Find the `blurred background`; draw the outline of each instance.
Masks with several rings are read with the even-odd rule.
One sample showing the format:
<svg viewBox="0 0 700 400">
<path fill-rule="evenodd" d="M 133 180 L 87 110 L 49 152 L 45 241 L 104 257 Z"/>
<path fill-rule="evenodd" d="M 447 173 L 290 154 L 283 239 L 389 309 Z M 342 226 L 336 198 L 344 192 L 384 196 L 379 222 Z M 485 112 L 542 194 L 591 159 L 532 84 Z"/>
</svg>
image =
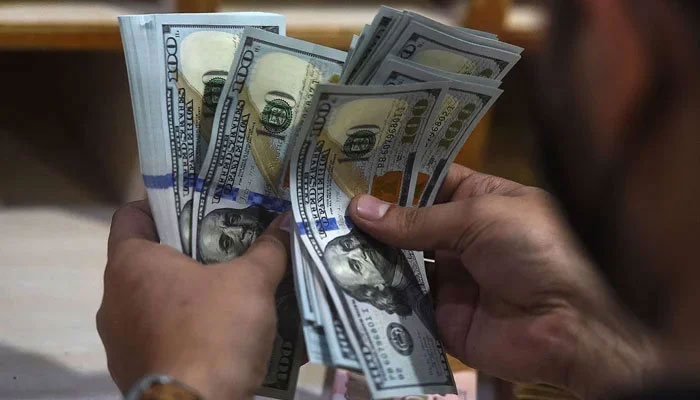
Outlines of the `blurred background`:
<svg viewBox="0 0 700 400">
<path fill-rule="evenodd" d="M 4 77 L 0 111 L 0 299 L 0 399 L 30 399 L 119 398 L 107 371 L 103 350 L 95 329 L 94 315 L 100 303 L 110 217 L 117 205 L 144 197 L 145 192 L 140 175 L 128 83 L 117 20 L 117 15 L 161 12 L 270 11 L 287 15 L 287 35 L 347 51 L 351 36 L 371 21 L 381 3 L 400 9 L 410 9 L 447 24 L 465 26 L 497 33 L 502 40 L 525 48 L 522 59 L 501 85 L 505 92 L 469 139 L 457 160 L 464 165 L 528 184 L 539 183 L 534 163 L 535 148 L 528 116 L 528 100 L 535 89 L 525 73 L 539 52 L 548 21 L 545 0 L 434 0 L 430 1 L 308 0 L 269 0 L 13 1 L 1 0 L 0 5 L 0 71 Z M 325 372 L 308 368 L 302 375 L 300 398 L 318 398 Z M 493 385 L 483 398 L 508 389 Z"/>
</svg>

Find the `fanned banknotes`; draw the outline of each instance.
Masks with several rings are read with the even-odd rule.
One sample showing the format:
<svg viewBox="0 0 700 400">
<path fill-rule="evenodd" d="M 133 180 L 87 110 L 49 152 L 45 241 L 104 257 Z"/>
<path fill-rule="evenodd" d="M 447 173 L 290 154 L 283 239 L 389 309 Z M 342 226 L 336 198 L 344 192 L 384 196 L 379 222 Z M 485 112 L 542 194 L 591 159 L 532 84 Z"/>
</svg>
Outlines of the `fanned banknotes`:
<svg viewBox="0 0 700 400">
<path fill-rule="evenodd" d="M 449 84 L 449 89 L 431 126 L 426 129 L 418 145 L 422 154 L 414 169 L 417 174 L 414 181 L 415 188 L 411 192 L 411 197 L 399 203 L 405 206 L 431 206 L 437 194 L 436 188 L 440 187 L 450 165 L 476 125 L 503 91 L 494 87 L 481 85 L 482 80 L 474 76 L 457 74 L 428 69 L 419 64 L 412 63 L 394 56 L 388 56 L 377 70 L 370 85 L 400 85 L 423 82 L 447 80 Z"/>
<path fill-rule="evenodd" d="M 338 80 L 346 56 L 344 52 L 252 28 L 245 28 L 226 83 L 223 87 L 213 125 L 214 129 L 195 193 L 195 217 L 192 221 L 192 247 L 195 258 L 205 264 L 224 262 L 243 254 L 275 217 L 290 207 L 288 184 L 280 177 L 289 143 L 298 133 L 317 84 Z M 289 389 L 294 387 L 295 382 L 290 382 L 298 370 L 301 353 L 300 326 L 292 278 L 291 270 L 278 289 L 278 333 L 268 375 L 260 393 L 277 397 L 289 397 Z M 277 361 L 278 357 L 286 357 L 286 362 Z"/>
<path fill-rule="evenodd" d="M 389 248 L 372 240 L 354 227 L 346 215 L 346 207 L 353 196 L 367 192 L 388 202 L 406 206 L 428 206 L 432 204 L 450 165 L 474 128 L 499 96 L 501 80 L 519 59 L 522 48 L 498 41 L 495 35 L 463 28 L 448 27 L 411 12 L 382 7 L 373 22 L 353 41 L 341 79 L 343 83 L 368 85 L 373 88 L 323 86 L 318 92 L 302 134 L 291 163 L 292 201 L 298 236 L 294 240 L 296 268 L 300 281 L 313 278 L 314 284 L 305 283 L 305 297 L 299 297 L 300 303 L 308 302 L 316 306 L 307 308 L 306 323 L 325 335 L 326 347 L 310 342 L 320 336 L 313 334 L 307 339 L 310 360 L 323 347 L 325 364 L 364 371 L 374 398 L 454 391 L 449 369 L 439 370 L 445 355 L 435 333 L 435 323 L 427 293 L 428 289 L 422 253 Z M 434 100 L 391 98 L 402 91 L 428 87 L 441 92 Z M 414 343 L 420 343 L 421 353 L 414 353 Z"/>
<path fill-rule="evenodd" d="M 454 384 L 446 357 L 438 338 L 432 309 L 423 272 L 414 253 L 382 245 L 355 228 L 344 214 L 353 195 L 370 192 L 377 183 L 374 178 L 393 172 L 403 160 L 408 159 L 412 149 L 412 131 L 406 128 L 414 117 L 421 117 L 428 127 L 447 89 L 443 81 L 390 87 L 372 87 L 319 85 L 312 106 L 315 112 L 309 115 L 292 158 L 291 183 L 294 215 L 302 241 L 326 287 L 370 384 L 374 396 L 379 398 L 400 395 L 454 392 Z"/>
<path fill-rule="evenodd" d="M 366 192 L 393 204 L 412 207 L 431 206 L 457 152 L 501 93 L 500 82 L 519 59 L 522 48 L 498 41 L 496 34 L 445 25 L 418 14 L 382 6 L 372 23 L 351 39 L 348 53 L 284 36 L 284 16 L 264 13 L 149 15 L 120 17 L 144 182 L 161 241 L 207 265 L 224 262 L 242 255 L 276 216 L 292 208 L 295 222 L 291 240 L 291 268 L 276 292 L 278 329 L 267 374 L 259 394 L 282 399 L 293 398 L 304 342 L 309 361 L 365 373 L 373 398 L 455 392 L 454 381 L 437 332 L 422 253 L 385 246 L 356 228 L 345 212 L 352 197 Z"/>
<path fill-rule="evenodd" d="M 367 40 L 362 41 L 348 62 L 348 66 L 344 72 L 341 81 L 352 84 L 367 84 L 377 67 L 387 55 L 392 55 L 443 71 L 477 76 L 496 81 L 500 81 L 520 58 L 522 48 L 498 41 L 495 36 L 466 28 L 449 27 L 412 12 L 406 11 L 402 12 L 383 5 L 367 31 Z"/>
<path fill-rule="evenodd" d="M 188 254 L 190 254 L 192 206 L 195 179 L 199 171 L 198 166 L 203 156 L 201 142 L 207 142 L 217 101 L 235 53 L 239 37 L 245 26 L 253 26 L 283 35 L 285 31 L 285 18 L 280 15 L 264 13 L 223 13 L 219 14 L 166 14 L 123 16 L 119 18 L 124 45 L 135 116 L 142 172 L 153 214 L 162 242 Z"/>
<path fill-rule="evenodd" d="M 192 241 L 195 258 L 205 263 L 220 262 L 242 254 L 277 214 L 289 209 L 289 191 L 285 180 L 280 178 L 289 143 L 298 133 L 317 85 L 339 79 L 346 53 L 340 51 L 290 38 L 283 37 L 256 29 L 247 29 L 244 33 L 235 61 L 231 68 L 231 77 L 225 85 L 214 122 L 215 131 L 202 169 L 196 194 L 196 216 L 192 222 L 193 232 Z"/>
<path fill-rule="evenodd" d="M 142 172 L 161 241 L 187 254 L 191 253 L 191 234 L 195 181 L 210 140 L 214 116 L 245 26 L 252 26 L 281 38 L 285 31 L 284 16 L 262 13 L 223 13 L 209 14 L 150 15 L 119 17 L 123 37 L 136 123 Z M 279 398 L 293 397 L 301 354 L 299 347 L 299 329 L 293 283 L 287 278 L 276 291 L 278 327 L 268 371 L 259 394 Z M 226 261 L 230 257 L 211 261 Z"/>
</svg>

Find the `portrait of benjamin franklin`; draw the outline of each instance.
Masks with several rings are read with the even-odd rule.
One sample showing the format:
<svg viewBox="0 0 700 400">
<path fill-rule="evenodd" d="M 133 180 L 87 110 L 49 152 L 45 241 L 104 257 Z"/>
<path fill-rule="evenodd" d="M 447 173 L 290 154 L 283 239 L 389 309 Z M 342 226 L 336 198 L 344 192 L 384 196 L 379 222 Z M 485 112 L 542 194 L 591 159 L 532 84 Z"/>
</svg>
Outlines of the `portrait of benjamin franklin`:
<svg viewBox="0 0 700 400">
<path fill-rule="evenodd" d="M 244 254 L 257 237 L 262 233 L 278 214 L 257 206 L 250 206 L 243 209 L 225 208 L 213 210 L 206 215 L 199 224 L 197 242 L 198 260 L 205 264 L 210 264 L 224 262 Z"/>
<path fill-rule="evenodd" d="M 432 306 L 429 296 L 423 293 L 415 276 L 403 253 L 399 250 L 379 242 L 356 229 L 347 234 L 336 238 L 328 243 L 324 251 L 323 257 L 333 280 L 344 292 L 360 302 L 364 302 L 388 313 L 403 316 L 415 314 L 431 332 L 436 332 Z"/>
</svg>

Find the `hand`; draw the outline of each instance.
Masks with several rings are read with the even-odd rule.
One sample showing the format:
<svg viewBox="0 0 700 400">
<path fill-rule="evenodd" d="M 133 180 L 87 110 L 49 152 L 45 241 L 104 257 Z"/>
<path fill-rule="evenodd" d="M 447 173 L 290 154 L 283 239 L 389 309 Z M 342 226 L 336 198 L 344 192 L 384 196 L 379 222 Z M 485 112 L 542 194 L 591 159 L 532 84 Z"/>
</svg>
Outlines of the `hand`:
<svg viewBox="0 0 700 400">
<path fill-rule="evenodd" d="M 640 385 L 645 370 L 656 365 L 655 352 L 646 335 L 626 318 L 572 236 L 553 199 L 544 191 L 499 178 L 478 173 L 460 166 L 452 166 L 438 197 L 438 205 L 420 209 L 391 206 L 367 195 L 357 196 L 351 203 L 349 212 L 357 227 L 381 241 L 400 248 L 436 251 L 436 274 L 433 286 L 438 327 L 447 350 L 466 363 L 484 372 L 510 380 L 529 383 L 547 383 L 567 388 L 584 397 L 597 397 L 615 387 Z"/>
<path fill-rule="evenodd" d="M 243 256 L 224 264 L 204 266 L 172 248 L 157 243 L 157 235 L 147 202 L 141 201 L 124 206 L 114 214 L 108 245 L 108 259 L 104 280 L 104 298 L 97 315 L 97 328 L 105 346 L 110 373 L 123 393 L 142 376 L 150 374 L 164 374 L 172 376 L 198 390 L 208 399 L 250 398 L 264 380 L 275 334 L 276 314 L 274 298 L 275 291 L 286 270 L 288 237 L 280 228 L 282 217 L 276 219 Z"/>
</svg>

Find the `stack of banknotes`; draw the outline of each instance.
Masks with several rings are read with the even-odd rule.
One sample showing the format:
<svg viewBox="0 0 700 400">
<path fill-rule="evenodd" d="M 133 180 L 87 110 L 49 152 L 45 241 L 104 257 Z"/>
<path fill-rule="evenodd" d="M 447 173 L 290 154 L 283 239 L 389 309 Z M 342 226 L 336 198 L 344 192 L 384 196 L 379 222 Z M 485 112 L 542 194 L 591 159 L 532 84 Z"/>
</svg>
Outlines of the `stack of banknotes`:
<svg viewBox="0 0 700 400">
<path fill-rule="evenodd" d="M 129 76 L 143 178 L 161 241 L 208 265 L 240 257 L 277 215 L 293 209 L 292 267 L 276 293 L 278 320 L 277 335 L 261 395 L 278 398 L 292 398 L 301 360 L 363 372 L 374 398 L 455 392 L 455 384 L 437 334 L 421 252 L 391 248 L 356 230 L 345 212 L 352 197 L 366 192 L 391 203 L 413 207 L 431 206 L 450 164 L 478 122 L 500 95 L 499 83 L 520 58 L 521 48 L 498 41 L 492 34 L 442 24 L 415 13 L 382 7 L 370 25 L 353 39 L 348 53 L 285 36 L 285 17 L 267 13 L 235 13 L 122 16 L 120 22 Z"/>
</svg>

